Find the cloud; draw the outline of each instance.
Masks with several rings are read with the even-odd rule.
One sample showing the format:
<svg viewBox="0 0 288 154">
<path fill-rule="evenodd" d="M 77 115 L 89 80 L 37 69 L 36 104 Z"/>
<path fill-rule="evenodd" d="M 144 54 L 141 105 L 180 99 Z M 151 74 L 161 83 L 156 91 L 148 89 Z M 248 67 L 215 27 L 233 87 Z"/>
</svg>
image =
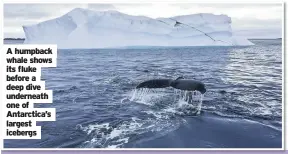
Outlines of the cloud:
<svg viewBox="0 0 288 154">
<path fill-rule="evenodd" d="M 258 7 L 256 8 L 263 7 L 270 7 L 268 8 L 275 7 L 282 7 L 282 4 L 280 3 L 274 3 L 270 4 L 266 3 L 261 4 L 257 3 L 213 3 L 198 3 L 200 4 L 194 3 L 179 3 L 175 4 L 171 4 L 171 5 L 180 7 L 185 9 L 189 9 L 192 6 L 196 6 L 204 8 L 210 8 L 225 9 L 229 9 L 246 8 L 253 8 Z"/>
<path fill-rule="evenodd" d="M 282 20 L 280 19 L 272 19 L 268 20 L 252 18 L 234 18 L 232 24 L 234 29 L 247 29 L 247 28 L 251 29 L 264 28 L 268 29 L 269 28 L 276 28 L 281 29 L 282 25 Z"/>
<path fill-rule="evenodd" d="M 101 11 L 116 10 L 118 10 L 113 6 L 115 5 L 109 4 L 87 4 L 87 8 L 91 10 Z"/>
<path fill-rule="evenodd" d="M 51 15 L 51 12 L 44 10 L 48 7 L 47 6 L 43 7 L 44 6 L 32 4 L 28 6 L 29 5 L 17 4 L 5 4 L 4 7 L 4 14 L 5 18 L 18 18 L 31 19 L 36 18 L 36 19 L 49 16 Z"/>
</svg>

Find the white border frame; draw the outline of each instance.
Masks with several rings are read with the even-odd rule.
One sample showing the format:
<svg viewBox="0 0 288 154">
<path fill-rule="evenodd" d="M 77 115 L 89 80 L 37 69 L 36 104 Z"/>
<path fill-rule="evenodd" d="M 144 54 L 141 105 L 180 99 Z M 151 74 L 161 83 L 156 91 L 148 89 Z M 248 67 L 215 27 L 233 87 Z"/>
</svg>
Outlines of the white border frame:
<svg viewBox="0 0 288 154">
<path fill-rule="evenodd" d="M 3 57 L 4 52 L 2 51 L 4 35 L 4 4 L 15 4 L 19 3 L 26 4 L 31 4 L 35 3 L 40 4 L 63 4 L 68 3 L 74 4 L 93 3 L 114 4 L 112 3 L 122 4 L 129 4 L 161 3 L 193 3 L 197 4 L 202 3 L 226 3 L 233 4 L 231 3 L 246 4 L 278 4 L 276 3 L 282 4 L 282 8 L 283 12 L 282 17 L 282 148 L 118 148 L 114 149 L 106 148 L 4 148 L 4 144 L 3 139 L 1 134 L 0 142 L 1 146 L 1 150 L 13 150 L 17 151 L 30 150 L 37 150 L 50 151 L 57 150 L 64 151 L 68 150 L 95 151 L 132 151 L 136 150 L 153 151 L 192 151 L 190 150 L 197 151 L 203 151 L 201 150 L 210 151 L 218 151 L 227 150 L 231 151 L 238 150 L 244 151 L 249 150 L 255 151 L 260 150 L 269 150 L 274 151 L 285 150 L 285 138 L 284 140 L 286 129 L 285 131 L 287 117 L 285 115 L 284 111 L 287 110 L 287 105 L 285 105 L 285 85 L 284 87 L 285 79 L 285 69 L 284 65 L 286 65 L 285 61 L 286 55 L 285 57 L 284 51 L 286 46 L 285 41 L 285 12 L 285 2 L 278 0 L 259 0 L 259 2 L 251 2 L 251 0 L 239 0 L 235 1 L 223 0 L 219 0 L 216 2 L 212 0 L 153 0 L 134 0 L 129 2 L 128 0 L 84 0 L 78 1 L 80 0 L 45 0 L 47 1 L 41 0 L 25 0 L 25 2 L 22 0 L 4 0 L 0 2 L 0 21 L 2 21 L 0 27 L 1 39 L 0 43 L 1 49 L 1 57 Z M 3 81 L 2 76 L 0 77 L 1 83 L 0 87 L 4 87 L 3 86 Z M 4 68 L 4 63 L 1 59 L 1 68 Z M 0 97 L 1 103 L 3 103 L 2 94 Z M 2 115 L 1 122 L 2 126 L 4 119 Z M 4 133 L 3 127 L 1 126 L 0 131 Z M 1 93 L 2 88 L 0 88 L 0 95 Z M 3 109 L 1 108 L 1 114 Z"/>
</svg>

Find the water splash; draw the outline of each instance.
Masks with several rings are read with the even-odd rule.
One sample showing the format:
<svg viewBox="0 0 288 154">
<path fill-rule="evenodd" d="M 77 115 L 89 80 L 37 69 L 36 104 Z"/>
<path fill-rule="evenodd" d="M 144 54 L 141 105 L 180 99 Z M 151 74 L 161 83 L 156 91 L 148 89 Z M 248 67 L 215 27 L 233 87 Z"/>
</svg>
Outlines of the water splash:
<svg viewBox="0 0 288 154">
<path fill-rule="evenodd" d="M 157 134 L 159 136 L 165 135 L 166 133 L 174 130 L 178 128 L 182 121 L 167 122 L 168 119 L 165 118 L 160 114 L 156 117 L 143 120 L 133 116 L 130 120 L 124 121 L 116 125 L 109 123 L 91 124 L 86 126 L 78 125 L 78 129 L 83 131 L 87 133 L 88 139 L 79 147 L 84 148 L 121 148 L 125 144 L 132 138 L 134 138 L 136 134 L 140 136 L 141 135 L 150 132 Z"/>
<path fill-rule="evenodd" d="M 122 103 L 127 101 L 139 103 L 144 104 L 149 106 L 148 110 L 140 111 L 143 117 L 149 117 L 146 119 L 140 119 L 136 117 L 131 118 L 116 124 L 110 123 L 101 123 L 91 124 L 84 126 L 81 125 L 77 128 L 87 133 L 88 140 L 81 145 L 81 147 L 95 147 L 118 148 L 122 147 L 129 142 L 129 141 L 136 134 L 140 136 L 146 133 L 155 133 L 152 137 L 161 136 L 167 134 L 167 133 L 177 129 L 186 120 L 176 115 L 191 115 L 191 111 L 195 116 L 195 110 L 198 115 L 201 109 L 202 101 L 203 96 L 199 92 L 191 91 L 183 91 L 179 90 L 169 91 L 173 89 L 166 88 L 152 89 L 142 88 L 144 89 L 135 89 L 131 94 L 130 99 L 121 100 Z M 163 105 L 164 102 L 164 107 L 159 108 L 155 107 L 159 104 Z M 174 100 L 170 98 L 173 97 L 175 101 L 173 102 L 168 100 Z"/>
<path fill-rule="evenodd" d="M 202 103 L 204 95 L 202 94 L 198 91 L 186 91 L 175 89 L 174 88 L 174 93 L 172 97 L 174 98 L 173 104 L 164 110 L 171 112 L 169 111 L 181 110 L 185 112 L 186 114 L 188 111 L 191 113 L 189 110 L 193 110 L 197 115 L 201 113 Z M 164 97 L 171 97 L 171 96 L 167 91 L 165 88 L 154 89 L 142 88 L 140 89 L 135 89 L 132 93 L 132 95 L 130 101 L 134 101 L 140 103 L 148 105 L 153 105 Z"/>
<path fill-rule="evenodd" d="M 197 91 L 187 91 L 179 90 L 175 89 L 174 92 L 175 95 L 174 100 L 178 105 L 178 109 L 180 109 L 183 113 L 187 114 L 190 113 L 198 115 L 200 114 L 202 106 L 202 103 L 204 95 Z"/>
<path fill-rule="evenodd" d="M 164 88 L 152 89 L 144 88 L 140 88 L 142 89 L 136 89 L 132 91 L 132 95 L 130 99 L 130 101 L 135 101 L 135 102 L 144 104 L 148 105 L 152 105 L 159 101 L 160 99 L 166 95 L 168 94 L 166 93 Z"/>
</svg>

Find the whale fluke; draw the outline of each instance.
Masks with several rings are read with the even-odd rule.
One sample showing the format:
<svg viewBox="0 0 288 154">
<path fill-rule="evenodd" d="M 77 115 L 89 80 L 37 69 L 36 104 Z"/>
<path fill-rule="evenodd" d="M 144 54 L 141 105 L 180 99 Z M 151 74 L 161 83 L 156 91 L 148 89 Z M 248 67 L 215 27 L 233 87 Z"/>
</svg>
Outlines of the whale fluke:
<svg viewBox="0 0 288 154">
<path fill-rule="evenodd" d="M 174 80 L 166 79 L 155 79 L 151 80 L 148 80 L 143 82 L 138 85 L 137 85 L 136 89 L 143 88 L 164 88 L 169 87 L 171 83 Z"/>
<path fill-rule="evenodd" d="M 175 80 L 183 79 L 185 78 L 181 76 L 176 79 Z"/>
<path fill-rule="evenodd" d="M 202 93 L 203 95 L 206 91 L 206 89 L 204 83 L 200 82 L 200 81 L 185 79 L 183 77 L 179 77 L 175 80 L 169 79 L 156 79 L 145 81 L 139 84 L 136 88 L 136 89 L 143 88 L 161 88 L 172 87 L 176 89 L 191 91 L 198 91 Z"/>
</svg>

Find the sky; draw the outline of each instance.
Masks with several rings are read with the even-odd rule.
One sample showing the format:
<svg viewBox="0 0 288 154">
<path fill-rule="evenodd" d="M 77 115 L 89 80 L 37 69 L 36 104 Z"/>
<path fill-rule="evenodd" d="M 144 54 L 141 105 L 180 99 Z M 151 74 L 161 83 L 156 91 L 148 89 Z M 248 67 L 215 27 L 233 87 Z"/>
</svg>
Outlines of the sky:
<svg viewBox="0 0 288 154">
<path fill-rule="evenodd" d="M 58 17 L 66 13 L 75 8 L 85 8 L 96 11 L 103 11 L 114 10 L 131 15 L 136 15 L 147 16 L 152 18 L 167 17 L 200 13 L 212 13 L 217 15 L 222 14 L 228 15 L 232 21 L 232 28 L 235 35 L 244 36 L 248 38 L 281 38 L 282 34 L 282 17 L 283 13 L 282 4 L 251 4 L 253 3 L 245 4 L 229 4 L 225 3 L 209 4 L 184 3 L 172 4 L 157 3 L 149 4 L 125 4 L 120 4 L 4 4 L 4 37 L 6 38 L 10 37 L 15 38 L 26 38 L 22 28 L 23 25 L 27 25 L 36 24 L 40 22 Z"/>
</svg>

